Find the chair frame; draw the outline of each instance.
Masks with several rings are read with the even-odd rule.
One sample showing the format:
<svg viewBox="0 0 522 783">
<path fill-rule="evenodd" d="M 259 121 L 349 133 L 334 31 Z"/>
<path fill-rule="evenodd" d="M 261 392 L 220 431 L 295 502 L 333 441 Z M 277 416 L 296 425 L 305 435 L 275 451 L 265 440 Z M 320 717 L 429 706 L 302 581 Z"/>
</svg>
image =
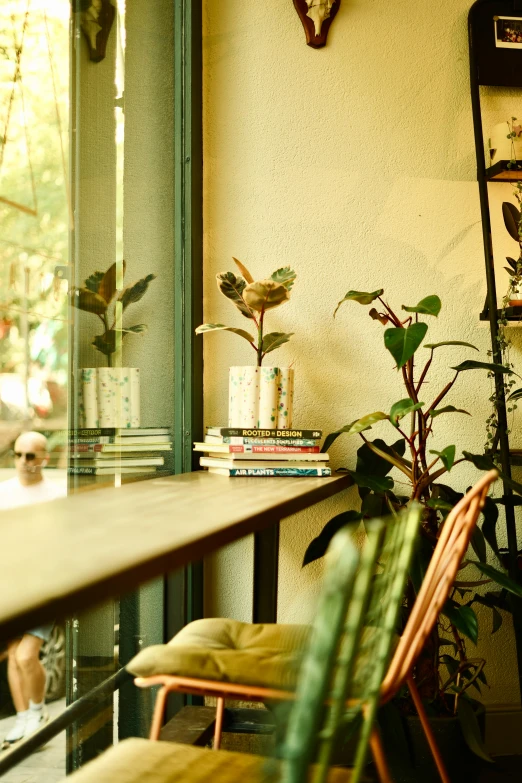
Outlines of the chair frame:
<svg viewBox="0 0 522 783">
<path fill-rule="evenodd" d="M 408 621 L 393 656 L 381 688 L 380 704 L 384 704 L 392 698 L 404 684 L 408 687 L 442 783 L 451 783 L 439 750 L 427 715 L 412 674 L 413 667 L 446 601 L 491 485 L 498 477 L 497 471 L 491 470 L 481 478 L 448 514 Z M 163 722 L 167 696 L 171 692 L 217 697 L 214 749 L 219 749 L 222 732 L 225 700 L 245 700 L 258 702 L 295 700 L 295 692 L 172 675 L 156 675 L 149 677 L 138 677 L 133 681 L 139 687 L 161 686 L 157 696 L 150 734 L 150 740 L 158 740 Z M 370 747 L 382 783 L 392 783 L 378 729 L 374 728 L 371 735 Z"/>
</svg>

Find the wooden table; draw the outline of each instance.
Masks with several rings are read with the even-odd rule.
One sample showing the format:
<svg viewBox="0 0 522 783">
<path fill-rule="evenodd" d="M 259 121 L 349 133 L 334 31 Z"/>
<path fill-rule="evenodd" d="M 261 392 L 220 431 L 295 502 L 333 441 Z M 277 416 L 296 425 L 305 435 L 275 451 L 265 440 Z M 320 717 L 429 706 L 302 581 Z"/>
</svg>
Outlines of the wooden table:
<svg viewBox="0 0 522 783">
<path fill-rule="evenodd" d="M 117 488 L 99 489 L 38 505 L 0 512 L 0 639 L 7 639 L 26 629 L 82 610 L 94 603 L 125 592 L 146 581 L 198 560 L 219 548 L 251 533 L 255 533 L 254 576 L 254 621 L 268 622 L 276 619 L 278 541 L 279 521 L 345 489 L 352 483 L 345 475 L 327 478 L 227 478 L 200 472 L 159 478 Z"/>
</svg>

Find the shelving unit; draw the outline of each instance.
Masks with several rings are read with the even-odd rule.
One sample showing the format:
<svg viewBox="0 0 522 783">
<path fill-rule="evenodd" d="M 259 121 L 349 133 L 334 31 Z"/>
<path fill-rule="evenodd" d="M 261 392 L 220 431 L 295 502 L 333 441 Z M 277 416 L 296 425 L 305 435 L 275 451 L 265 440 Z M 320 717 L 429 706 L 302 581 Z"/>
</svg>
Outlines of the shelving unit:
<svg viewBox="0 0 522 783">
<path fill-rule="evenodd" d="M 492 347 L 492 358 L 495 363 L 502 363 L 503 359 L 499 341 L 498 307 L 493 254 L 488 183 L 507 183 L 522 180 L 522 171 L 508 167 L 508 161 L 500 161 L 490 167 L 486 168 L 480 87 L 484 86 L 522 88 L 522 48 L 505 48 L 496 46 L 495 19 L 499 17 L 510 17 L 522 21 L 522 0 L 477 0 L 471 7 L 468 18 L 470 70 L 470 86 L 482 226 L 487 288 L 486 304 L 480 318 L 489 321 Z M 509 442 L 505 394 L 503 377 L 498 372 L 495 376 L 495 388 L 497 400 L 498 444 L 502 473 L 510 479 L 512 460 Z M 511 488 L 504 482 L 505 517 L 508 547 L 508 561 L 510 577 L 521 584 L 521 574 L 518 565 L 518 546 L 514 500 Z M 513 599 L 513 613 L 520 691 L 522 696 L 522 601 Z M 518 320 L 522 321 L 522 308 L 508 308 L 505 317 L 515 325 Z"/>
</svg>

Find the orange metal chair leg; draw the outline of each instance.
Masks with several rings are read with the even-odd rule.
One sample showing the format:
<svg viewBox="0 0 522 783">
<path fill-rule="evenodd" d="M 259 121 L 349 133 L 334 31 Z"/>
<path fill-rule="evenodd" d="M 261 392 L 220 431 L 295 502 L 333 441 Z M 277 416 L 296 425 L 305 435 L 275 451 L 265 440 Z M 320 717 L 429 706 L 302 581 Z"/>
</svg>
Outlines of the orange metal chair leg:
<svg viewBox="0 0 522 783">
<path fill-rule="evenodd" d="M 410 673 L 406 680 L 409 689 L 425 735 L 439 773 L 442 783 L 451 783 L 450 779 L 446 770 L 430 724 L 415 683 Z"/>
<path fill-rule="evenodd" d="M 155 705 L 151 727 L 150 734 L 150 740 L 158 740 L 161 728 L 164 720 L 166 700 L 168 695 L 168 687 L 162 687 L 157 694 Z"/>
<path fill-rule="evenodd" d="M 225 702 L 223 698 L 219 697 L 217 700 L 216 713 L 215 725 L 213 749 L 218 751 L 221 743 L 222 730 L 223 726 L 224 708 Z"/>
<path fill-rule="evenodd" d="M 380 735 L 378 728 L 374 725 L 370 738 L 370 746 L 372 754 L 379 777 L 380 783 L 393 783 L 392 779 L 385 756 Z"/>
</svg>

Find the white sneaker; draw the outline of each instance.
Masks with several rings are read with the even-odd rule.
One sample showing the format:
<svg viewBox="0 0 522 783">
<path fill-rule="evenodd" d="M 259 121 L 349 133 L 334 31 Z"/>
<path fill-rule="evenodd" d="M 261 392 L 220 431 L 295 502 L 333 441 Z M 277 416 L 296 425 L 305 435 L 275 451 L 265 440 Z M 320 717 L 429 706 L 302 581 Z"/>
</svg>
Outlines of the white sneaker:
<svg viewBox="0 0 522 783">
<path fill-rule="evenodd" d="M 25 739 L 43 727 L 48 722 L 49 718 L 48 711 L 44 707 L 40 709 L 29 709 L 25 723 L 25 728 L 23 736 Z"/>
<path fill-rule="evenodd" d="M 29 714 L 29 710 L 23 712 L 17 713 L 14 725 L 6 735 L 3 741 L 2 748 L 5 749 L 13 745 L 24 737 L 26 728 L 27 720 Z"/>
</svg>

